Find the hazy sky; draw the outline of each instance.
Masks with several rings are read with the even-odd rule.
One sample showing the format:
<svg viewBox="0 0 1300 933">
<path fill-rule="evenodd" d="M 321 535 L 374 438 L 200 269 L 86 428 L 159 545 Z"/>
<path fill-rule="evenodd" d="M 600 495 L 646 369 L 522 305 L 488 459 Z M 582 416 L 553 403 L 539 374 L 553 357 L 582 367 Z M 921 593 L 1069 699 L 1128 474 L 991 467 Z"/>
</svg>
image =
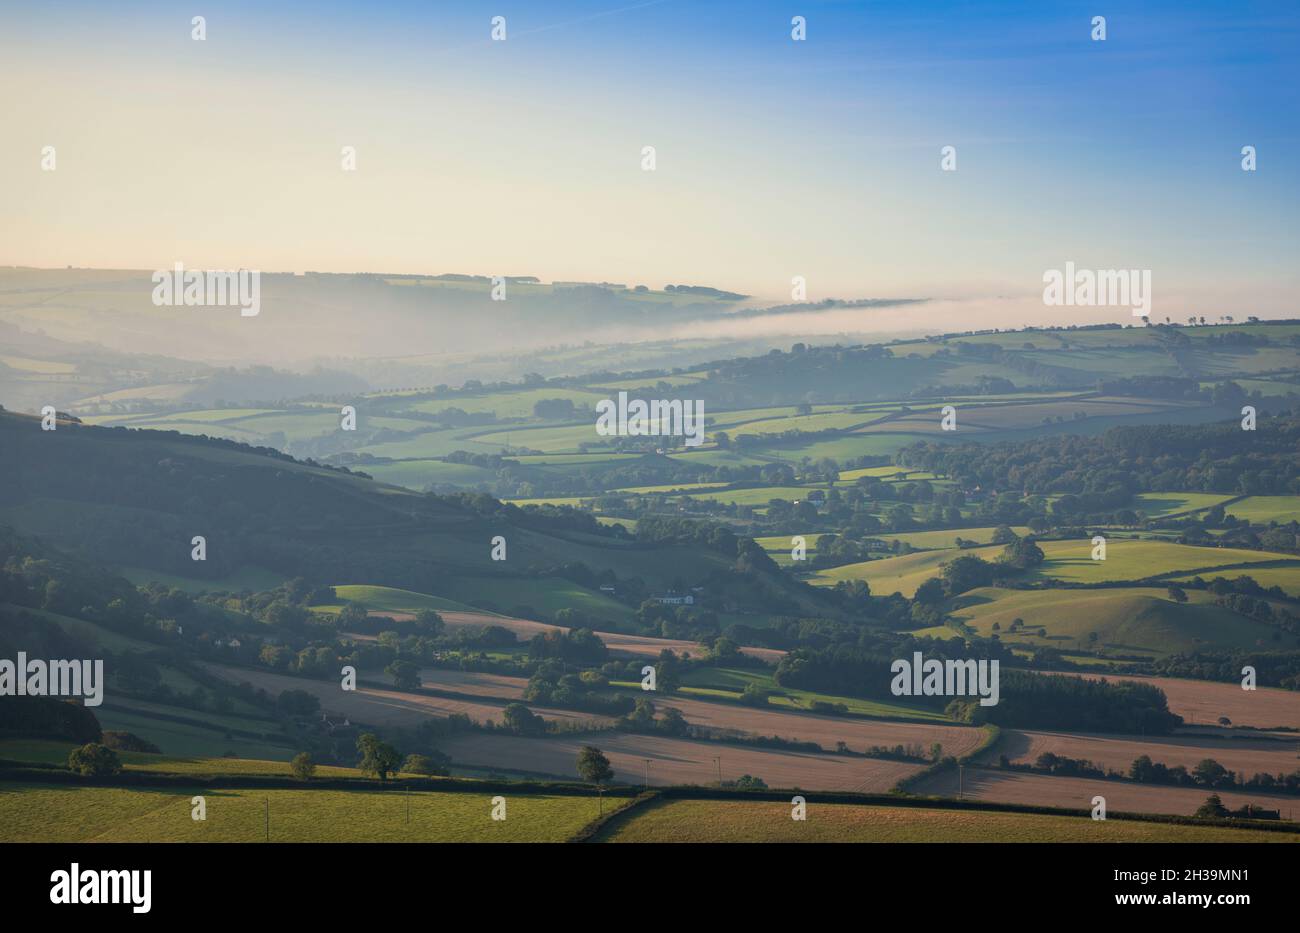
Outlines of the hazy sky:
<svg viewBox="0 0 1300 933">
<path fill-rule="evenodd" d="M 941 2 L 495 2 L 487 3 L 331 4 L 147 4 L 47 3 L 1 8 L 0 264 L 158 268 L 180 261 L 191 267 L 532 274 L 542 278 L 708 284 L 788 301 L 791 276 L 807 276 L 809 297 L 1021 298 L 1041 293 L 1043 270 L 1063 267 L 1152 269 L 1157 312 L 1293 314 L 1300 226 L 1298 25 L 1295 3 Z M 940 147 L 957 147 L 957 172 L 940 172 Z M 1257 146 L 1259 171 L 1241 171 L 1241 146 Z M 507 17 L 507 41 L 489 41 L 491 16 Z M 1107 16 L 1107 41 L 1090 41 L 1091 17 Z M 792 15 L 807 17 L 807 41 L 790 41 Z M 190 39 L 193 14 L 207 17 L 207 41 Z M 357 171 L 340 169 L 341 147 L 356 146 Z M 57 171 L 41 171 L 41 148 L 56 146 Z M 657 171 L 641 171 L 641 148 L 656 146 Z"/>
</svg>

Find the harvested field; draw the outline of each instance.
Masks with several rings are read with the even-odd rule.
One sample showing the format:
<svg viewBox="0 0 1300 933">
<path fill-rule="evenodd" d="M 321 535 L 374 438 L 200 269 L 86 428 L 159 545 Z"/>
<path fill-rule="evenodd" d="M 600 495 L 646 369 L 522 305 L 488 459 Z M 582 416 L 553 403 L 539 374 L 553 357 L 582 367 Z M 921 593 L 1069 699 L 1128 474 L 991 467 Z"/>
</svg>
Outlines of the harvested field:
<svg viewBox="0 0 1300 933">
<path fill-rule="evenodd" d="M 1105 768 L 1126 773 L 1134 759 L 1146 754 L 1154 761 L 1171 767 L 1182 765 L 1190 770 L 1203 760 L 1209 758 L 1247 778 L 1260 771 L 1275 774 L 1300 771 L 1300 737 L 1281 740 L 1264 737 L 1230 738 L 1231 733 L 1224 729 L 1220 737 L 1203 734 L 1165 736 L 1140 738 L 1126 735 L 1096 735 L 1033 731 L 1004 731 L 996 753 L 1006 755 L 1013 763 L 1031 763 L 1041 754 L 1046 752 L 1077 759 L 1088 759 Z"/>
<path fill-rule="evenodd" d="M 1184 718 L 1189 724 L 1204 725 L 1217 723 L 1220 716 L 1227 716 L 1234 725 L 1266 729 L 1280 727 L 1300 728 L 1300 692 L 1262 687 L 1254 691 L 1241 690 L 1240 684 L 1135 675 L 1071 674 L 1064 676 L 1084 676 L 1094 679 L 1103 678 L 1114 681 L 1128 681 L 1151 684 L 1163 690 L 1168 698 L 1170 710 Z"/>
<path fill-rule="evenodd" d="M 772 710 L 672 696 L 652 698 L 657 708 L 676 707 L 690 724 L 717 729 L 732 729 L 759 736 L 778 736 L 785 739 L 816 742 L 828 751 L 834 750 L 838 741 L 845 741 L 853 752 L 863 752 L 870 746 L 921 745 L 927 755 L 934 742 L 942 743 L 944 755 L 961 756 L 973 750 L 984 738 L 981 728 L 955 725 L 949 726 L 864 719 Z"/>
<path fill-rule="evenodd" d="M 983 738 L 984 732 L 977 727 L 937 725 L 831 716 L 757 708 L 685 697 L 648 695 L 659 712 L 668 707 L 678 708 L 689 724 L 720 730 L 732 730 L 754 736 L 777 736 L 784 739 L 815 742 L 828 751 L 833 751 L 840 740 L 846 742 L 851 751 L 862 753 L 870 746 L 921 745 L 927 755 L 934 742 L 942 743 L 944 755 L 963 755 L 974 749 Z M 421 671 L 422 680 L 427 686 L 492 697 L 517 698 L 522 696 L 527 683 L 524 678 L 433 669 Z"/>
<path fill-rule="evenodd" d="M 791 805 L 785 802 L 750 801 L 668 800 L 651 803 L 616 821 L 602 842 L 805 842 L 905 843 L 910 842 L 1298 842 L 1300 836 L 1255 830 L 1111 820 L 1102 822 L 1083 817 L 915 808 L 809 803 L 805 822 L 790 819 Z"/>
<path fill-rule="evenodd" d="M 535 739 L 482 734 L 458 736 L 440 743 L 440 749 L 451 756 L 456 767 L 475 767 L 506 772 L 521 771 L 575 778 L 578 750 L 589 744 L 598 746 L 609 759 L 618 781 L 633 784 L 646 782 L 646 759 L 650 759 L 649 780 L 652 785 L 687 784 L 705 785 L 717 783 L 718 766 L 713 760 L 720 757 L 723 780 L 734 780 L 745 774 L 763 779 L 770 787 L 885 792 L 900 779 L 923 769 L 921 765 L 848 756 L 761 749 L 718 743 L 611 732 L 596 736 Z"/>
<path fill-rule="evenodd" d="M 521 700 L 528 682 L 526 678 L 477 672 L 472 672 L 439 668 L 421 668 L 420 675 L 422 683 L 428 687 L 489 698 L 512 700 Z"/>
<path fill-rule="evenodd" d="M 657 658 L 662 650 L 669 649 L 680 655 L 702 658 L 708 651 L 697 643 L 684 640 L 658 638 L 621 633 L 599 631 L 595 633 L 612 652 L 619 655 Z M 535 636 L 553 630 L 568 631 L 568 628 L 543 622 L 484 613 L 453 611 L 439 612 L 448 628 L 497 626 L 511 631 L 521 640 L 529 640 Z M 786 652 L 774 649 L 745 647 L 740 652 L 775 665 Z M 386 616 L 397 619 L 414 619 L 413 614 L 375 611 L 371 615 Z"/>
<path fill-rule="evenodd" d="M 965 798 L 1017 804 L 1091 810 L 1093 797 L 1099 795 L 1106 799 L 1108 810 L 1139 813 L 1192 815 L 1213 791 L 1202 788 L 1169 787 L 1108 780 L 1053 776 L 986 769 L 965 768 L 962 784 Z M 1225 806 L 1235 809 L 1248 803 L 1280 811 L 1284 820 L 1300 817 L 1300 797 L 1217 790 Z M 949 772 L 930 777 L 912 789 L 917 794 L 956 797 L 958 792 L 958 774 Z"/>
<path fill-rule="evenodd" d="M 482 703 L 433 697 L 421 694 L 361 687 L 354 692 L 343 692 L 336 681 L 320 681 L 286 675 L 206 664 L 208 670 L 233 682 L 248 682 L 274 696 L 286 690 L 303 690 L 318 697 L 324 710 L 343 714 L 353 721 L 378 726 L 411 727 L 430 717 L 444 717 L 456 713 L 464 713 L 474 720 L 501 722 L 505 702 L 486 698 Z M 549 720 L 607 725 L 613 720 L 593 714 L 531 707 L 532 711 Z"/>
</svg>

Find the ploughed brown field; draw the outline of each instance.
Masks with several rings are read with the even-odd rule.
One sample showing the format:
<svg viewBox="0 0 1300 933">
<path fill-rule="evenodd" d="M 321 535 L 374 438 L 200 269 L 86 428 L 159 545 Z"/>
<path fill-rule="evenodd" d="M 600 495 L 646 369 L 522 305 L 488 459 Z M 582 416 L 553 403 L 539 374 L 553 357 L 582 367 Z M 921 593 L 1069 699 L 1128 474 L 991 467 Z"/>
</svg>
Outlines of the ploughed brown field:
<svg viewBox="0 0 1300 933">
<path fill-rule="evenodd" d="M 1247 792 L 1174 787 L 1097 779 L 1063 777 L 966 767 L 962 781 L 964 798 L 997 802 L 1091 810 L 1093 796 L 1105 797 L 1107 810 L 1143 813 L 1192 815 L 1211 793 L 1218 793 L 1225 806 L 1235 809 L 1248 803 L 1280 811 L 1283 819 L 1300 818 L 1300 797 Z M 953 797 L 958 796 L 958 774 L 945 772 L 926 779 L 912 790 L 917 794 Z"/>
<path fill-rule="evenodd" d="M 719 757 L 723 780 L 734 780 L 745 774 L 763 779 L 770 787 L 871 792 L 887 792 L 898 780 L 921 770 L 921 765 L 849 756 L 772 750 L 664 737 L 611 732 L 577 737 L 527 738 L 481 734 L 456 736 L 439 744 L 440 749 L 450 755 L 457 766 L 577 777 L 576 760 L 582 746 L 595 745 L 609 758 L 617 781 L 635 784 L 646 781 L 646 759 L 650 759 L 649 784 L 717 784 Z"/>
<path fill-rule="evenodd" d="M 1135 675 L 1102 675 L 1072 672 L 1061 676 L 1082 676 L 1091 679 L 1145 683 L 1158 687 L 1166 694 L 1170 710 L 1184 718 L 1188 725 L 1214 725 L 1222 715 L 1228 717 L 1233 725 L 1267 729 L 1279 727 L 1300 728 L 1300 692 L 1264 687 L 1251 691 L 1242 690 L 1240 684 Z"/>
<path fill-rule="evenodd" d="M 205 663 L 208 670 L 233 682 L 248 682 L 274 696 L 286 690 L 302 690 L 319 697 L 323 710 L 346 715 L 351 721 L 377 726 L 412 727 L 431 717 L 442 717 L 461 712 L 479 722 L 501 722 L 506 701 L 494 701 L 488 698 L 481 702 L 448 699 L 418 694 L 359 686 L 356 691 L 342 691 L 337 680 L 323 681 Z M 549 720 L 609 725 L 612 719 L 594 714 L 529 706 L 531 710 Z"/>
<path fill-rule="evenodd" d="M 431 688 L 440 689 L 478 696 L 510 700 L 522 700 L 527 683 L 525 678 L 487 673 L 431 668 L 421 668 L 420 675 L 422 683 Z"/>
<path fill-rule="evenodd" d="M 846 742 L 850 750 L 859 753 L 874 745 L 893 747 L 897 745 L 919 744 L 927 756 L 933 743 L 941 743 L 945 755 L 960 756 L 972 751 L 984 737 L 983 731 L 977 728 L 874 720 L 762 709 L 684 697 L 646 694 L 659 712 L 668 707 L 676 707 L 690 724 L 721 730 L 732 730 L 758 736 L 777 736 L 784 739 L 815 742 L 828 751 L 833 751 L 840 740 Z M 522 678 L 432 669 L 421 670 L 422 681 L 426 686 L 482 695 L 515 698 L 522 697 L 527 681 Z"/>
<path fill-rule="evenodd" d="M 1078 759 L 1087 759 L 1102 767 L 1126 773 L 1135 758 L 1145 754 L 1154 762 L 1172 766 L 1182 765 L 1190 769 L 1203 760 L 1209 758 L 1247 778 L 1259 772 L 1274 774 L 1300 771 L 1300 736 L 1283 737 L 1283 733 L 1270 733 L 1254 737 L 1228 738 L 1229 730 L 1221 730 L 1216 737 L 1205 733 L 1140 738 L 1127 735 L 1100 735 L 1037 731 L 1004 731 L 1002 740 L 990 755 L 995 762 L 998 755 L 1005 754 L 1013 763 L 1031 763 L 1045 752 Z"/>
<path fill-rule="evenodd" d="M 669 639 L 612 632 L 596 631 L 596 635 L 604 642 L 611 652 L 618 655 L 657 658 L 661 651 L 668 649 L 679 655 L 691 657 L 702 657 L 707 654 L 707 649 L 695 642 L 677 639 Z M 556 630 L 569 631 L 567 627 L 531 620 L 491 614 L 456 611 L 439 611 L 448 628 L 497 626 L 512 631 L 519 640 L 529 640 L 538 634 Z M 745 647 L 740 649 L 742 654 L 761 659 L 774 666 L 786 652 L 775 649 Z M 369 614 L 401 620 L 414 620 L 414 614 L 375 610 Z M 349 635 L 359 639 L 366 636 Z"/>
</svg>

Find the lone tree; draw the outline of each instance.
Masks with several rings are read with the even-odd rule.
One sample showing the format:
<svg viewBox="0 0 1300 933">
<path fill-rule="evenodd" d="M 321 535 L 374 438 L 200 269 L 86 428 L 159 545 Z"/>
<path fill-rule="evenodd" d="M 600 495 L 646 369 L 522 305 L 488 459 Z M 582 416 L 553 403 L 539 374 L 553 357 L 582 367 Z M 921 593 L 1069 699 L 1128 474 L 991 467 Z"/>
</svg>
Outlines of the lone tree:
<svg viewBox="0 0 1300 933">
<path fill-rule="evenodd" d="M 397 771 L 401 762 L 401 756 L 391 744 L 381 741 L 375 734 L 365 733 L 357 740 L 357 749 L 361 756 L 358 768 L 364 773 L 377 775 L 381 781 L 386 781 L 388 774 Z"/>
<path fill-rule="evenodd" d="M 290 763 L 291 770 L 294 776 L 300 780 L 306 781 L 311 779 L 314 775 L 316 768 L 316 764 L 312 757 L 309 753 L 304 751 L 294 756 Z"/>
<path fill-rule="evenodd" d="M 120 759 L 115 751 L 100 743 L 89 743 L 73 750 L 69 755 L 68 766 L 71 771 L 83 776 L 94 777 L 113 775 L 121 771 Z"/>
<path fill-rule="evenodd" d="M 429 609 L 421 609 L 415 614 L 414 627 L 422 634 L 434 637 L 442 634 L 445 629 L 445 622 L 439 613 Z"/>
<path fill-rule="evenodd" d="M 599 786 L 613 779 L 614 773 L 607 758 L 599 748 L 592 746 L 584 746 L 579 753 L 577 760 L 577 769 L 580 776 L 583 780 Z"/>
<path fill-rule="evenodd" d="M 534 713 L 521 703 L 515 702 L 506 706 L 503 712 L 503 723 L 511 731 L 521 735 L 532 736 L 543 735 L 546 731 L 546 722 L 542 717 Z"/>
<path fill-rule="evenodd" d="M 1193 815 L 1194 818 L 1207 819 L 1221 819 L 1229 816 L 1229 812 L 1222 802 L 1219 794 L 1211 794 Z"/>
<path fill-rule="evenodd" d="M 615 776 L 607 758 L 600 749 L 593 746 L 584 746 L 579 753 L 577 760 L 577 770 L 582 779 L 595 785 L 600 798 L 600 812 L 603 816 L 603 785 Z"/>
<path fill-rule="evenodd" d="M 385 673 L 392 677 L 396 688 L 400 690 L 414 690 L 419 688 L 422 684 L 418 666 L 411 661 L 403 660 L 395 660 L 385 668 Z"/>
</svg>

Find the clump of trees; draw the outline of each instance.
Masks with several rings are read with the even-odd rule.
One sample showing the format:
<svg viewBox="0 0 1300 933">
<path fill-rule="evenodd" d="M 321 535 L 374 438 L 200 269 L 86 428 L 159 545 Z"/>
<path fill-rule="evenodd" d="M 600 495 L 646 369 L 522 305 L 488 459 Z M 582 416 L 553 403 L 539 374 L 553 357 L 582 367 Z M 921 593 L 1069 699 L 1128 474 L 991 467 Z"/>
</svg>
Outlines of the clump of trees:
<svg viewBox="0 0 1300 933">
<path fill-rule="evenodd" d="M 92 742 L 72 750 L 68 759 L 68 768 L 75 773 L 87 777 L 101 777 L 115 775 L 121 772 L 121 762 L 116 752 L 104 744 Z"/>
<path fill-rule="evenodd" d="M 357 739 L 357 750 L 360 756 L 357 767 L 364 773 L 376 775 L 382 783 L 386 781 L 389 774 L 397 771 L 401 762 L 401 757 L 395 748 L 372 733 L 364 733 Z"/>
</svg>

